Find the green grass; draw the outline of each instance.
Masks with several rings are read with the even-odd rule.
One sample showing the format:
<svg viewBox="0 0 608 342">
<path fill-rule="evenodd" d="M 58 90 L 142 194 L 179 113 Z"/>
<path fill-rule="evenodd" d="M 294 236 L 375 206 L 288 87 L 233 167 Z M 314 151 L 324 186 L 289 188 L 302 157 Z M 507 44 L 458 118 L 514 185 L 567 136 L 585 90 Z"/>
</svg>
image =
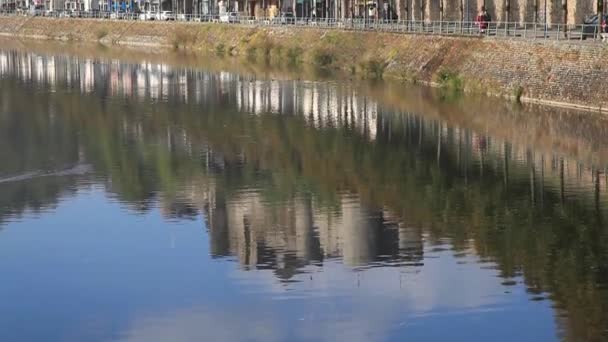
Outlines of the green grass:
<svg viewBox="0 0 608 342">
<path fill-rule="evenodd" d="M 463 79 L 455 72 L 447 70 L 440 70 L 436 76 L 437 81 L 442 88 L 446 88 L 457 91 L 462 91 L 464 88 Z"/>
</svg>

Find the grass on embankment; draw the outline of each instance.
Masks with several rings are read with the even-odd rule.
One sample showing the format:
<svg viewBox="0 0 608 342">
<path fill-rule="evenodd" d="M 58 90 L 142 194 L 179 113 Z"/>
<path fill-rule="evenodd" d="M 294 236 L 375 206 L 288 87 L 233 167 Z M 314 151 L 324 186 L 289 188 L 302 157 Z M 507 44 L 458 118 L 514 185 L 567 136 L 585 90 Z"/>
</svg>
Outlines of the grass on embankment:
<svg viewBox="0 0 608 342">
<path fill-rule="evenodd" d="M 193 50 L 205 50 L 221 57 L 233 57 L 244 58 L 250 61 L 285 64 L 292 65 L 307 64 L 312 65 L 320 69 L 341 69 L 366 78 L 382 78 L 391 56 L 384 57 L 376 55 L 374 50 L 370 49 L 368 34 L 357 35 L 350 32 L 332 31 L 326 31 L 310 29 L 276 28 L 271 29 L 255 28 L 247 28 L 222 25 L 208 24 L 198 28 L 198 32 L 187 33 L 178 31 L 173 36 L 172 47 Z"/>
<path fill-rule="evenodd" d="M 518 101 L 527 94 L 526 88 L 510 79 L 498 80 L 492 74 L 499 69 L 484 56 L 492 56 L 501 53 L 510 54 L 509 42 L 498 45 L 474 38 L 467 39 L 396 34 L 376 32 L 361 32 L 284 27 L 280 28 L 251 28 L 240 26 L 216 24 L 205 24 L 201 25 L 183 25 L 175 29 L 173 47 L 197 51 L 202 50 L 224 58 L 239 58 L 260 63 L 295 65 L 306 64 L 325 71 L 339 69 L 360 78 L 377 79 L 388 78 L 428 84 L 440 87 L 452 94 L 463 92 L 481 93 L 499 95 L 512 98 Z"/>
</svg>

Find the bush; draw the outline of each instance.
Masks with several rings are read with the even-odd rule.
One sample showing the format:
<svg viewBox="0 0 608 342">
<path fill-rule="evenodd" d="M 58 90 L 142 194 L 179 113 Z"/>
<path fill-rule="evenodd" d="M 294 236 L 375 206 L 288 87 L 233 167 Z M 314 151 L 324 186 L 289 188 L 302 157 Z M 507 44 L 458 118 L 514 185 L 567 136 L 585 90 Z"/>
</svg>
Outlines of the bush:
<svg viewBox="0 0 608 342">
<path fill-rule="evenodd" d="M 260 48 L 263 53 L 263 56 L 265 61 L 269 61 L 271 56 L 272 49 L 274 48 L 274 44 L 270 41 L 268 40 L 264 40 L 261 44 Z"/>
<path fill-rule="evenodd" d="M 524 89 L 522 86 L 518 86 L 513 90 L 513 94 L 517 102 L 521 102 L 521 97 L 522 97 L 524 93 Z"/>
<path fill-rule="evenodd" d="M 286 56 L 289 64 L 297 64 L 301 62 L 301 57 L 303 53 L 303 49 L 298 47 L 292 47 L 287 49 Z"/>
<path fill-rule="evenodd" d="M 379 59 L 373 58 L 360 63 L 361 70 L 362 69 L 366 75 L 373 78 L 380 79 L 383 77 L 383 74 L 387 64 L 383 61 Z"/>
<path fill-rule="evenodd" d="M 454 90 L 459 91 L 463 90 L 463 84 L 462 80 L 458 74 L 454 72 L 446 70 L 441 70 L 437 75 L 437 81 L 441 87 L 448 88 Z"/>
<path fill-rule="evenodd" d="M 312 57 L 312 61 L 314 65 L 321 68 L 325 68 L 329 67 L 333 64 L 335 60 L 335 56 L 333 52 L 327 49 L 324 49 L 321 48 L 313 50 Z"/>
<path fill-rule="evenodd" d="M 220 56 L 224 56 L 226 52 L 226 48 L 224 44 L 222 43 L 220 43 L 215 46 L 215 51 L 216 55 Z"/>
<path fill-rule="evenodd" d="M 273 57 L 279 60 L 283 57 L 282 56 L 284 47 L 283 46 L 279 44 L 276 44 L 272 47 L 270 55 L 275 56 Z"/>
<path fill-rule="evenodd" d="M 246 56 L 248 60 L 254 61 L 256 60 L 257 52 L 257 48 L 252 46 L 248 46 L 246 50 Z"/>
</svg>

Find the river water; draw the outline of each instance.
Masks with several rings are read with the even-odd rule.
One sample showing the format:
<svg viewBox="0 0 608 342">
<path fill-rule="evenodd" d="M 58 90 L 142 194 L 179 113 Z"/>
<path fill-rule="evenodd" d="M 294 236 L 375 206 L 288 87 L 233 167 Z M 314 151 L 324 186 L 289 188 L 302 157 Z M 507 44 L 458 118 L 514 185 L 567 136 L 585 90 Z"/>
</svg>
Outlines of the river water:
<svg viewBox="0 0 608 342">
<path fill-rule="evenodd" d="M 87 54 L 19 48 L 0 48 L 0 341 L 522 341 L 599 341 L 608 338 L 608 233 L 606 227 L 608 119 L 596 114 L 513 104 L 498 99 L 470 97 L 403 84 L 365 82 L 343 78 L 320 80 L 308 72 L 296 73 L 205 65 L 176 56 L 138 54 L 122 59 L 105 50 Z"/>
</svg>

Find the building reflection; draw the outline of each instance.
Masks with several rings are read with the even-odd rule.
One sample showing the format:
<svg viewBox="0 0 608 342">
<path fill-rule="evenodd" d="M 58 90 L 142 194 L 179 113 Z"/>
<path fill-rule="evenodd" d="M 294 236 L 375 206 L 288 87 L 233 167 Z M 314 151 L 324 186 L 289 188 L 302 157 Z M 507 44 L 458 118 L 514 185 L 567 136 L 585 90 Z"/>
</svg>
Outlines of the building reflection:
<svg viewBox="0 0 608 342">
<path fill-rule="evenodd" d="M 266 268 L 275 269 L 279 278 L 288 279 L 296 273 L 298 268 L 311 264 L 317 264 L 328 258 L 339 258 L 347 265 L 353 267 L 362 267 L 379 263 L 383 266 L 413 264 L 420 262 L 423 256 L 422 235 L 418 230 L 387 221 L 382 210 L 367 209 L 358 199 L 346 196 L 340 199 L 339 207 L 332 210 L 320 207 L 311 198 L 295 198 L 285 203 L 277 204 L 266 203 L 258 193 L 245 190 L 228 200 L 218 202 L 205 213 L 209 220 L 208 226 L 212 253 L 216 257 L 235 256 L 245 269 L 256 268 Z"/>
<path fill-rule="evenodd" d="M 603 199 L 603 190 L 607 186 L 605 169 L 606 163 L 602 158 L 607 144 L 594 144 L 583 150 L 577 145 L 575 159 L 560 151 L 537 151 L 536 146 L 487 134 L 461 125 L 453 125 L 435 118 L 426 118 L 417 113 L 404 112 L 380 105 L 376 97 L 366 94 L 365 89 L 350 83 L 312 82 L 293 80 L 258 79 L 253 75 L 246 76 L 229 72 L 212 73 L 145 61 L 138 63 L 124 63 L 117 60 L 101 60 L 65 55 L 40 55 L 9 50 L 0 52 L 0 77 L 8 77 L 55 92 L 59 84 L 78 94 L 130 98 L 162 104 L 179 105 L 191 111 L 190 105 L 204 105 L 206 109 L 227 108 L 251 115 L 279 114 L 301 118 L 306 125 L 313 128 L 345 129 L 368 141 L 390 146 L 402 145 L 415 146 L 439 164 L 453 169 L 466 179 L 482 179 L 485 172 L 497 175 L 507 184 L 510 178 L 527 180 L 531 198 L 542 200 L 543 188 L 555 188 L 563 199 L 572 194 L 578 196 L 578 189 L 592 189 L 592 199 L 599 204 Z M 171 139 L 171 148 L 175 148 L 182 141 L 191 141 L 189 130 L 168 128 L 166 133 L 178 139 Z M 139 122 L 123 122 L 125 133 L 144 141 L 146 133 Z M 322 249 L 324 256 L 331 256 L 334 250 L 345 252 L 328 235 Z M 580 136 L 581 127 L 573 125 L 571 133 L 552 123 L 564 136 Z M 324 221 L 313 214 L 315 226 L 321 227 Z M 249 211 L 256 207 L 254 199 L 247 199 Z M 588 163 L 579 162 L 580 155 L 592 161 Z M 259 225 L 258 218 L 246 225 Z M 230 208 L 235 205 L 230 201 L 225 205 Z M 352 259 L 354 265 L 357 258 L 355 252 Z M 595 128 L 601 136 L 601 129 Z"/>
<path fill-rule="evenodd" d="M 592 318 L 581 314 L 568 316 L 569 334 L 588 341 L 600 335 L 585 330 L 585 326 L 605 327 L 605 232 L 602 228 L 606 197 L 606 122 L 592 117 L 511 110 L 512 114 L 491 112 L 482 104 L 470 113 L 455 102 L 442 102 L 425 93 L 388 104 L 371 89 L 349 82 L 338 83 L 272 79 L 226 72 L 213 73 L 149 62 L 132 63 L 67 56 L 40 56 L 30 53 L 0 52 L 0 129 L 1 175 L 3 179 L 51 168 L 55 170 L 69 169 L 75 164 L 90 164 L 98 177 L 88 181 L 102 186 L 125 205 L 137 211 L 151 210 L 157 202 L 168 220 L 205 218 L 212 256 L 236 260 L 244 270 L 271 270 L 282 282 L 291 282 L 312 265 L 326 266 L 333 258 L 355 269 L 386 267 L 420 268 L 429 245 L 438 244 L 496 263 L 499 275 L 506 279 L 523 276 L 530 293 L 551 292 L 555 297 L 557 310 L 575 313 L 599 303 Z M 44 177 L 28 183 L 0 182 L 1 217 L 16 217 L 25 210 L 55 205 L 66 189 L 78 189 L 78 184 L 61 177 Z M 23 95 L 23 87 L 44 90 Z M 35 162 L 19 163 L 21 155 Z"/>
<path fill-rule="evenodd" d="M 263 79 L 229 72 L 212 73 L 151 62 L 127 63 L 64 55 L 41 55 L 4 50 L 0 55 L 0 75 L 55 91 L 60 84 L 78 94 L 120 97 L 184 106 L 203 104 L 207 108 L 227 108 L 252 115 L 270 115 L 297 116 L 308 126 L 317 129 L 346 129 L 366 141 L 388 146 L 408 146 L 415 151 L 424 151 L 425 156 L 462 177 L 465 182 L 480 180 L 487 174 L 501 179 L 507 185 L 510 179 L 527 183 L 531 199 L 542 201 L 545 189 L 554 189 L 563 198 L 580 195 L 578 189 L 591 189 L 595 193 L 589 198 L 602 203 L 607 183 L 602 162 L 589 166 L 560 154 L 535 151 L 533 146 L 517 144 L 461 126 L 455 126 L 437 119 L 426 119 L 418 114 L 397 111 L 389 107 L 382 107 L 376 99 L 354 84 Z M 307 263 L 340 256 L 348 265 L 357 266 L 373 262 L 383 257 L 400 258 L 405 245 L 420 238 L 400 238 L 409 235 L 396 218 L 392 224 L 385 217 L 386 209 L 371 208 L 359 199 L 340 198 L 337 212 L 322 212 L 313 199 L 298 198 L 279 207 L 268 206 L 257 192 L 243 191 L 207 207 L 213 244 L 212 249 L 217 256 L 238 255 L 243 266 L 252 267 L 271 262 L 278 263 L 289 258 Z M 186 149 L 191 156 L 193 140 L 186 128 L 167 128 L 165 136 L 158 136 L 171 150 Z M 120 128 L 132 138 L 144 141 L 149 133 L 143 130 L 141 123 L 125 121 Z M 190 209 L 176 207 L 166 212 L 185 217 Z M 211 158 L 223 159 L 220 152 L 211 154 Z M 241 158 L 247 159 L 256 157 L 243 154 Z M 374 202 L 368 197 L 366 203 Z"/>
<path fill-rule="evenodd" d="M 374 140 L 378 110 L 378 103 L 370 98 L 361 94 L 353 88 L 342 88 L 332 84 L 313 82 L 302 82 L 291 80 L 257 80 L 255 76 L 246 77 L 235 73 L 225 72 L 214 74 L 199 70 L 176 68 L 167 65 L 143 61 L 139 63 L 124 63 L 117 60 L 103 61 L 73 56 L 42 56 L 31 53 L 22 53 L 15 51 L 2 51 L 0 55 L 0 75 L 5 76 L 9 75 L 24 82 L 31 83 L 54 90 L 58 84 L 66 85 L 84 94 L 98 93 L 112 96 L 135 97 L 142 99 L 179 101 L 186 104 L 192 102 L 197 103 L 231 105 L 239 111 L 258 114 L 269 113 L 281 114 L 285 113 L 302 115 L 310 124 L 319 127 L 342 125 L 354 128 Z"/>
</svg>

